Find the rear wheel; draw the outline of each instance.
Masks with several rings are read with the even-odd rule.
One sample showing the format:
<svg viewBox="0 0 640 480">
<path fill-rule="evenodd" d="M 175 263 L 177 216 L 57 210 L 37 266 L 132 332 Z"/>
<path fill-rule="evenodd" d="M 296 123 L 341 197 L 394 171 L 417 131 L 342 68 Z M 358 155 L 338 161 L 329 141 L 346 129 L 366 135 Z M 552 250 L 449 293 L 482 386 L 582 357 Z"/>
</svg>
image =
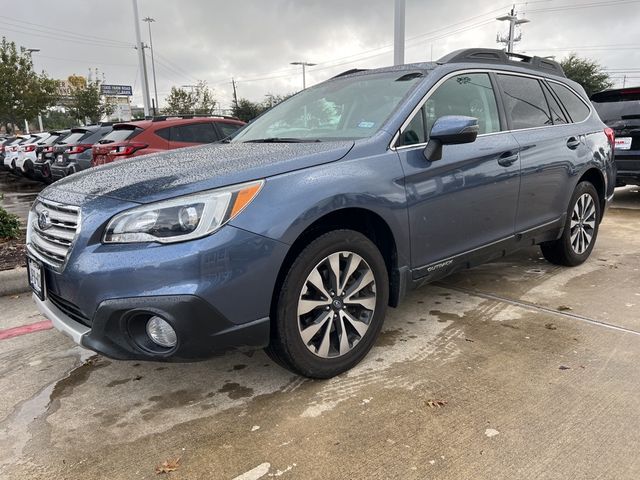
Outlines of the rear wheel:
<svg viewBox="0 0 640 480">
<path fill-rule="evenodd" d="M 351 368 L 364 358 L 373 345 L 383 323 L 388 299 L 388 275 L 384 260 L 378 249 L 366 236 L 352 230 L 337 230 L 325 234 L 310 243 L 299 255 L 290 267 L 280 290 L 270 343 L 266 350 L 270 357 L 283 366 L 297 373 L 314 378 L 330 378 Z"/>
<path fill-rule="evenodd" d="M 589 182 L 583 181 L 578 184 L 572 197 L 567 214 L 567 220 L 561 237 L 556 241 L 542 243 L 540 247 L 544 257 L 551 263 L 568 266 L 576 266 L 583 263 L 590 255 L 596 241 L 601 215 L 599 198 L 595 187 Z"/>
</svg>

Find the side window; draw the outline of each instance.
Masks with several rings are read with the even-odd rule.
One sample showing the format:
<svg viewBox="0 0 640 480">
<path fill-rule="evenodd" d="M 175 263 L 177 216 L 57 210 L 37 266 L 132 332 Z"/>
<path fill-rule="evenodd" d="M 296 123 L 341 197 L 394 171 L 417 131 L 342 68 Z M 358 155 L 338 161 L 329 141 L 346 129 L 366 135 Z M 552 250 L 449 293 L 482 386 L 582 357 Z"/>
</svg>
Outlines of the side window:
<svg viewBox="0 0 640 480">
<path fill-rule="evenodd" d="M 211 143 L 218 140 L 216 133 L 212 124 L 210 123 L 193 123 L 195 124 L 180 125 L 171 128 L 171 141 L 189 143 L 195 143 L 199 144 L 206 143 Z"/>
<path fill-rule="evenodd" d="M 543 90 L 549 106 L 552 118 L 554 124 L 564 124 L 568 123 L 566 118 L 559 104 L 546 85 L 543 84 Z"/>
<path fill-rule="evenodd" d="M 568 88 L 555 82 L 549 82 L 552 89 L 565 107 L 570 116 L 572 121 L 576 123 L 585 120 L 589 115 L 590 111 L 586 104 L 575 94 Z"/>
<path fill-rule="evenodd" d="M 164 129 L 160 129 L 155 132 L 156 135 L 168 141 L 171 139 L 171 134 L 170 136 L 171 128 L 162 128 Z"/>
<path fill-rule="evenodd" d="M 504 100 L 506 113 L 511 118 L 513 130 L 544 126 L 553 124 L 551 114 L 540 84 L 538 80 L 533 78 L 511 75 L 498 74 L 498 78 L 504 94 Z"/>
<path fill-rule="evenodd" d="M 221 132 L 222 136 L 222 138 L 225 138 L 230 136 L 234 134 L 241 128 L 241 125 L 229 123 L 221 122 L 219 122 L 215 125 L 217 125 Z"/>
<path fill-rule="evenodd" d="M 399 145 L 402 146 L 419 144 L 427 142 L 426 141 L 424 118 L 424 105 L 414 116 L 413 118 L 403 131 L 401 136 Z"/>
<path fill-rule="evenodd" d="M 425 113 L 427 132 L 431 130 L 434 123 L 438 118 L 449 115 L 460 115 L 478 118 L 479 128 L 479 134 L 491 133 L 500 131 L 500 122 L 495 94 L 488 74 L 484 73 L 459 74 L 447 80 L 430 96 L 425 105 Z"/>
</svg>

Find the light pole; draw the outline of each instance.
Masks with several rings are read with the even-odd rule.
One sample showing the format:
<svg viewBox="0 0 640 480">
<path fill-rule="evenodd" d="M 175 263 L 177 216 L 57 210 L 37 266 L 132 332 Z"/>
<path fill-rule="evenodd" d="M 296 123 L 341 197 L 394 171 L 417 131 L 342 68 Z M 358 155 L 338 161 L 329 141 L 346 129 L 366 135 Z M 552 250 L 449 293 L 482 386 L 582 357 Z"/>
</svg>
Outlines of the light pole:
<svg viewBox="0 0 640 480">
<path fill-rule="evenodd" d="M 155 106 L 154 107 L 154 116 L 156 112 L 156 108 L 159 108 L 157 89 L 156 75 L 155 68 L 154 55 L 152 38 L 151 27 L 151 23 L 156 21 L 150 17 L 146 17 L 142 20 L 148 23 L 150 46 L 152 65 L 152 69 L 154 89 Z"/>
<path fill-rule="evenodd" d="M 32 64 L 33 66 L 33 53 L 41 52 L 40 51 L 40 49 L 32 48 L 25 49 L 29 54 L 31 58 Z M 41 133 L 43 130 L 43 125 L 42 118 L 40 113 L 38 113 L 38 117 L 39 129 Z M 25 119 L 25 123 L 27 127 L 26 131 L 29 133 L 28 124 Z"/>
<path fill-rule="evenodd" d="M 306 67 L 314 66 L 318 64 L 302 61 L 295 61 L 297 62 L 292 62 L 289 64 L 294 65 L 301 65 L 302 67 L 303 90 L 306 89 Z"/>
<path fill-rule="evenodd" d="M 150 112 L 149 110 L 150 102 L 149 90 L 144 49 L 143 51 L 144 46 L 141 40 L 138 9 L 137 0 L 132 0 L 133 11 L 134 15 L 134 22 L 136 38 L 136 49 L 138 50 L 139 66 L 141 74 L 143 95 L 143 100 L 145 117 L 148 117 Z"/>
<path fill-rule="evenodd" d="M 394 65 L 400 65 L 404 64 L 405 42 L 405 0 L 395 0 L 394 17 Z"/>
<path fill-rule="evenodd" d="M 506 46 L 507 53 L 513 53 L 514 43 L 520 41 L 521 37 L 521 33 L 516 38 L 515 33 L 515 26 L 530 22 L 525 18 L 519 19 L 515 10 L 515 4 L 508 15 L 501 16 L 496 18 L 496 20 L 509 22 L 509 31 L 507 39 L 498 35 L 497 40 L 498 43 L 504 43 Z"/>
</svg>

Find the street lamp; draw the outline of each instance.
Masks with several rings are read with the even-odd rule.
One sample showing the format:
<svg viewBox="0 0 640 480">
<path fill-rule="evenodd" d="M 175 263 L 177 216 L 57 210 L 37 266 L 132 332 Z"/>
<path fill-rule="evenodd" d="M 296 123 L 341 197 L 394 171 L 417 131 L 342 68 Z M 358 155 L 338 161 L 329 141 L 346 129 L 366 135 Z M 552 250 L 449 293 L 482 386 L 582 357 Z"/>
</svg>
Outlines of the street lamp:
<svg viewBox="0 0 640 480">
<path fill-rule="evenodd" d="M 144 17 L 143 21 L 148 23 L 150 46 L 152 65 L 152 70 L 154 86 L 154 92 L 155 102 L 154 115 L 155 113 L 155 109 L 159 108 L 157 91 L 157 87 L 155 67 L 153 47 L 151 28 L 151 23 L 156 21 L 150 17 Z"/>
<path fill-rule="evenodd" d="M 301 61 L 295 61 L 297 62 L 292 62 L 289 64 L 294 65 L 301 65 L 302 67 L 303 91 L 306 87 L 306 67 L 314 66 L 318 64 L 314 63 L 313 63 Z"/>
</svg>

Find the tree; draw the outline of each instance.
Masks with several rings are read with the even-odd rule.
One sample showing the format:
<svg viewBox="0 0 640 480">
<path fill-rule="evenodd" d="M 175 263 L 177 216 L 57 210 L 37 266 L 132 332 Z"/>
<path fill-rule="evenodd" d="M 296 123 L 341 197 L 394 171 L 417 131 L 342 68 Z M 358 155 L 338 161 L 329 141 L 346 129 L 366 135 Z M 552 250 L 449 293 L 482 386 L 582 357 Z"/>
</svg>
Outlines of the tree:
<svg viewBox="0 0 640 480">
<path fill-rule="evenodd" d="M 239 98 L 236 106 L 235 102 L 232 107 L 232 115 L 237 118 L 246 122 L 249 122 L 267 110 L 280 103 L 290 97 L 293 94 L 277 95 L 271 93 L 265 94 L 265 99 L 262 103 L 253 102 L 245 98 Z"/>
<path fill-rule="evenodd" d="M 87 118 L 92 123 L 98 123 L 102 117 L 110 115 L 114 110 L 114 106 L 101 98 L 100 89 L 101 82 L 98 80 L 86 80 L 82 77 L 73 75 L 68 78 L 71 92 L 68 107 L 69 115 L 81 122 L 85 122 Z"/>
<path fill-rule="evenodd" d="M 614 85 L 609 76 L 602 68 L 598 62 L 585 58 L 580 58 L 576 53 L 572 53 L 560 62 L 566 76 L 570 79 L 582 85 L 589 97 L 594 93 L 610 88 Z"/>
<path fill-rule="evenodd" d="M 33 120 L 40 113 L 49 107 L 55 105 L 57 97 L 58 82 L 42 73 L 38 75 L 33 69 L 33 64 L 30 53 L 23 47 L 18 48 L 14 42 L 10 42 L 3 36 L 0 45 L 0 120 L 5 124 L 7 131 L 13 131 L 15 124 L 21 120 Z"/>
<path fill-rule="evenodd" d="M 45 130 L 54 130 L 70 128 L 78 123 L 69 113 L 56 110 L 49 110 L 46 114 L 42 116 L 43 126 Z"/>
<path fill-rule="evenodd" d="M 264 108 L 262 104 L 253 102 L 245 98 L 239 98 L 236 105 L 235 103 L 232 108 L 232 115 L 237 118 L 243 121 L 248 122 L 254 119 L 264 111 Z"/>
<path fill-rule="evenodd" d="M 164 110 L 165 114 L 172 115 L 190 114 L 211 115 L 216 105 L 216 101 L 213 95 L 213 91 L 208 86 L 206 81 L 199 80 L 192 88 L 191 86 L 189 90 L 185 88 L 172 87 L 170 93 L 166 99 L 167 106 Z"/>
</svg>

